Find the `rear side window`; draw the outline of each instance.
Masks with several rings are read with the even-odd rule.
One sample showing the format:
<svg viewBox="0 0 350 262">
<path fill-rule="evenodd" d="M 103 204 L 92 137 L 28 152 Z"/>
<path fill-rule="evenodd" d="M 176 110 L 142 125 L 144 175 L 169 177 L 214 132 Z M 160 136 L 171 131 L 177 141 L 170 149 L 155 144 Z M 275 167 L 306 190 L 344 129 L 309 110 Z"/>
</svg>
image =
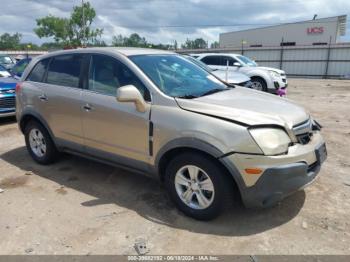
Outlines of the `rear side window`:
<svg viewBox="0 0 350 262">
<path fill-rule="evenodd" d="M 48 70 L 46 83 L 50 84 L 64 86 L 78 88 L 79 86 L 79 78 L 83 59 L 83 55 L 79 54 L 72 55 L 63 55 L 54 57 L 50 63 Z"/>
<path fill-rule="evenodd" d="M 205 57 L 201 60 L 201 61 L 208 65 L 222 65 L 222 60 L 220 56 L 207 56 Z"/>
<path fill-rule="evenodd" d="M 46 71 L 47 66 L 49 61 L 49 59 L 45 59 L 40 61 L 34 66 L 34 67 L 31 72 L 27 78 L 28 81 L 39 82 L 43 82 L 44 75 Z"/>
</svg>

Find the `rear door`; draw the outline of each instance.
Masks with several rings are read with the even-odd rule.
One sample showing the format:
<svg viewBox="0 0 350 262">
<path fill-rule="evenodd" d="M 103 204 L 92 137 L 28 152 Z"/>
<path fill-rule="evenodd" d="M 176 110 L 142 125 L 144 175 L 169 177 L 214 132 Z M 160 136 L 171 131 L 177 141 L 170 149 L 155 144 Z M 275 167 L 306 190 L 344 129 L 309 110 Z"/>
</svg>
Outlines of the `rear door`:
<svg viewBox="0 0 350 262">
<path fill-rule="evenodd" d="M 58 142 L 64 146 L 81 151 L 83 150 L 83 142 L 81 115 L 81 109 L 82 103 L 81 99 L 82 93 L 80 77 L 84 56 L 83 54 L 66 54 L 53 57 L 49 62 L 47 71 L 43 83 L 39 86 L 40 92 L 38 96 L 40 107 L 40 111 L 49 125 Z"/>
<path fill-rule="evenodd" d="M 124 162 L 128 160 L 140 162 L 147 162 L 149 158 L 149 126 L 150 108 L 145 112 L 138 112 L 133 103 L 121 103 L 116 100 L 116 92 L 118 88 L 127 85 L 135 85 L 143 95 L 146 101 L 151 99 L 148 90 L 131 70 L 121 62 L 115 58 L 106 55 L 92 54 L 86 86 L 82 96 L 84 102 L 83 109 L 83 127 L 86 149 L 89 154 L 116 162 Z"/>
</svg>

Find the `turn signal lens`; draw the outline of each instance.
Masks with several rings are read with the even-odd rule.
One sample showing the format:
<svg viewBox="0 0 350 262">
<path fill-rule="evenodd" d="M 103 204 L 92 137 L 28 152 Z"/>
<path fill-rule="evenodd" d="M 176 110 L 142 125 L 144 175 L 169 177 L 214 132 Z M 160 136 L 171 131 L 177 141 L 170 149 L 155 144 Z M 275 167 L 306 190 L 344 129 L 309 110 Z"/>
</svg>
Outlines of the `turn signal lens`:
<svg viewBox="0 0 350 262">
<path fill-rule="evenodd" d="M 259 175 L 260 174 L 264 171 L 258 168 L 246 168 L 245 171 L 247 174 Z"/>
</svg>

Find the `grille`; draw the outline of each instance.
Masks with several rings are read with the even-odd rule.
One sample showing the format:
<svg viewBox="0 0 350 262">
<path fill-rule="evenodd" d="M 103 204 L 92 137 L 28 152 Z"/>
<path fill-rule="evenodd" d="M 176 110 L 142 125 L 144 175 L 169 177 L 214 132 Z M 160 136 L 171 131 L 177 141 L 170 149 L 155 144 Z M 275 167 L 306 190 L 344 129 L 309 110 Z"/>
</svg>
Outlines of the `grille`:
<svg viewBox="0 0 350 262">
<path fill-rule="evenodd" d="M 12 97 L 6 97 L 0 98 L 0 108 L 15 108 L 15 98 L 14 96 Z"/>
<path fill-rule="evenodd" d="M 300 124 L 293 127 L 293 131 L 296 136 L 299 143 L 304 145 L 309 143 L 311 140 L 313 133 L 312 127 L 312 123 L 311 119 L 309 119 L 304 122 Z"/>
<path fill-rule="evenodd" d="M 309 143 L 310 142 L 312 137 L 312 133 L 304 133 L 306 134 L 301 134 L 296 136 L 298 140 L 299 143 L 304 145 Z"/>
</svg>

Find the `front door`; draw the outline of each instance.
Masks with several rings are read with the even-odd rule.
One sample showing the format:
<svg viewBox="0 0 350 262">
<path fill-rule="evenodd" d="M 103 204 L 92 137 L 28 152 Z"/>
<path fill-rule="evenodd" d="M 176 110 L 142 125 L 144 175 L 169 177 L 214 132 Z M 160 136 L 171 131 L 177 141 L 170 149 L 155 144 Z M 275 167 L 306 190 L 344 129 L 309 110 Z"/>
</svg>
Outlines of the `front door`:
<svg viewBox="0 0 350 262">
<path fill-rule="evenodd" d="M 116 162 L 131 161 L 130 163 L 120 163 L 128 165 L 134 161 L 148 162 L 149 156 L 149 127 L 150 105 L 146 112 L 138 112 L 133 103 L 118 102 L 116 99 L 116 92 L 117 88 L 127 85 L 133 85 L 138 88 L 145 98 L 149 98 L 148 91 L 141 82 L 130 69 L 115 58 L 103 55 L 91 55 L 87 85 L 82 95 L 83 105 L 83 129 L 86 149 L 89 154 Z"/>
</svg>

